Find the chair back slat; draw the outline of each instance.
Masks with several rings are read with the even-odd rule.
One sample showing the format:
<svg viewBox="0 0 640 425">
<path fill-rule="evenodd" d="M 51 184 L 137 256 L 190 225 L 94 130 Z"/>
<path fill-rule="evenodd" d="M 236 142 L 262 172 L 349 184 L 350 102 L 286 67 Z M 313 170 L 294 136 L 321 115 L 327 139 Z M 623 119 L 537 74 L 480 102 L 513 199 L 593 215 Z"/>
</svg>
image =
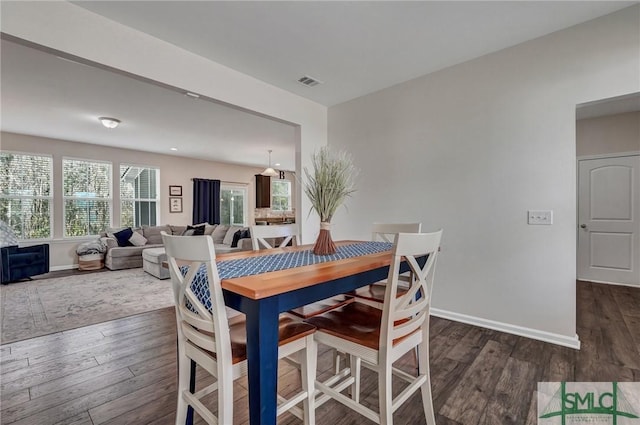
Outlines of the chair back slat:
<svg viewBox="0 0 640 425">
<path fill-rule="evenodd" d="M 401 233 L 419 233 L 421 230 L 421 223 L 373 223 L 372 228 L 372 241 L 379 241 L 393 243 L 396 234 Z"/>
<path fill-rule="evenodd" d="M 251 226 L 251 232 L 252 246 L 253 250 L 266 249 L 275 248 L 265 239 L 279 238 L 283 238 L 283 241 L 277 247 L 281 247 L 287 246 L 293 239 L 293 245 L 300 245 L 300 234 L 297 224 L 288 224 L 286 225 L 278 225 L 256 226 L 258 225 Z"/>
<path fill-rule="evenodd" d="M 428 320 L 431 301 L 431 293 L 436 262 L 442 234 L 442 230 L 431 233 L 398 233 L 394 239 L 393 258 L 390 267 L 384 301 L 380 338 L 380 350 L 391 349 L 393 345 L 393 341 L 404 337 L 418 330 L 428 328 Z M 400 268 L 403 261 L 406 261 L 410 269 L 409 279 L 410 285 L 404 294 L 397 296 L 400 277 Z M 424 266 L 420 266 L 418 258 L 427 256 Z"/>
<path fill-rule="evenodd" d="M 219 276 L 215 260 L 215 252 L 212 238 L 208 235 L 202 236 L 171 236 L 162 231 L 162 236 L 173 286 L 176 309 L 176 316 L 178 328 L 178 343 L 179 349 L 187 341 L 203 349 L 216 353 L 220 357 L 231 360 L 231 352 L 228 320 Z M 210 307 L 203 302 L 194 291 L 196 285 L 204 289 L 208 289 L 210 300 Z M 180 265 L 188 267 L 187 273 L 183 275 Z"/>
</svg>

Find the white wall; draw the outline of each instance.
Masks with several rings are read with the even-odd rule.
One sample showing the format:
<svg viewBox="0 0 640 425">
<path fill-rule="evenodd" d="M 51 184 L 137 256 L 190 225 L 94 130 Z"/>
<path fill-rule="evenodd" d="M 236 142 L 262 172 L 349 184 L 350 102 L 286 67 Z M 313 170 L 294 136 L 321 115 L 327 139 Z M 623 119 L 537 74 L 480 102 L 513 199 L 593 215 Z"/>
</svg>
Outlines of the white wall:
<svg viewBox="0 0 640 425">
<path fill-rule="evenodd" d="M 367 238 L 373 221 L 422 221 L 424 230 L 444 229 L 444 238 L 436 278 L 433 304 L 438 314 L 576 347 L 576 195 L 575 104 L 636 92 L 640 87 L 640 7 L 636 6 L 610 15 L 329 108 L 329 143 L 350 150 L 361 170 L 358 190 L 336 218 L 335 234 L 341 238 Z M 553 209 L 553 226 L 527 226 L 527 209 Z"/>
<path fill-rule="evenodd" d="M 219 179 L 224 182 L 240 183 L 246 185 L 248 192 L 248 224 L 254 224 L 255 190 L 255 174 L 262 172 L 262 168 L 248 167 L 169 155 L 164 155 L 54 139 L 3 132 L 0 136 L 0 149 L 7 151 L 48 154 L 52 155 L 54 172 L 53 179 L 53 209 L 54 213 L 53 232 L 53 239 L 50 243 L 51 269 L 69 268 L 77 263 L 76 248 L 78 244 L 86 239 L 63 239 L 63 204 L 61 183 L 62 179 L 62 157 L 68 157 L 108 161 L 112 163 L 112 180 L 118 183 L 120 164 L 130 164 L 157 167 L 160 171 L 160 181 L 161 209 L 158 224 L 192 225 L 193 187 L 191 178 Z M 169 185 L 182 185 L 183 213 L 170 213 L 168 198 Z M 113 225 L 118 227 L 120 218 L 119 187 L 116 183 L 114 187 L 113 216 Z"/>
<path fill-rule="evenodd" d="M 144 33 L 114 22 L 67 2 L 57 1 L 53 2 L 2 2 L 1 30 L 7 34 L 151 79 L 299 125 L 298 133 L 300 142 L 297 148 L 297 176 L 301 175 L 302 166 L 309 165 L 311 153 L 327 143 L 327 108 L 318 104 L 201 57 Z M 312 242 L 319 229 L 319 222 L 315 215 L 307 216 L 310 205 L 305 196 L 296 196 L 297 221 L 302 225 L 303 242 Z"/>
<path fill-rule="evenodd" d="M 594 118 L 578 120 L 576 130 L 576 152 L 578 157 L 582 156 L 597 155 L 637 151 L 640 151 L 640 112 L 630 112 Z"/>
</svg>

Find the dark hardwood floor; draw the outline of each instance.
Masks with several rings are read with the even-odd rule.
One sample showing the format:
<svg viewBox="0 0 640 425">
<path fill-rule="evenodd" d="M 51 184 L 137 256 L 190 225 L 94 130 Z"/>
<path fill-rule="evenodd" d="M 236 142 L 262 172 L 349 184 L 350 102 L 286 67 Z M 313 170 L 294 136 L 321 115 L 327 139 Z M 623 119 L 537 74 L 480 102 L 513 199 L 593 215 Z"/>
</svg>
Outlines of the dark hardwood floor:
<svg viewBox="0 0 640 425">
<path fill-rule="evenodd" d="M 540 381 L 640 381 L 640 289 L 577 282 L 578 330 L 583 349 L 578 351 L 520 337 L 436 318 L 431 321 L 431 365 L 434 400 L 438 425 L 481 425 L 536 424 L 536 385 Z M 176 393 L 175 320 L 173 309 L 169 308 L 122 319 L 0 346 L 1 364 L 1 423 L 22 425 L 173 424 Z M 372 423 L 331 400 L 317 410 L 317 424 L 339 425 Z M 424 416 L 418 392 L 394 414 L 395 424 L 424 424 Z M 235 424 L 248 424 L 246 378 L 235 385 Z M 374 406 L 377 402 L 377 383 L 374 373 L 363 370 L 362 399 Z M 299 384 L 298 372 L 281 362 L 280 383 L 281 391 L 294 390 Z M 320 377 L 327 375 L 331 365 L 331 353 L 321 350 Z M 300 424 L 299 419 L 284 415 L 279 422 L 285 424 Z M 411 368 L 413 360 L 411 356 L 400 360 L 402 367 Z M 201 378 L 198 387 L 208 383 L 209 379 Z"/>
</svg>

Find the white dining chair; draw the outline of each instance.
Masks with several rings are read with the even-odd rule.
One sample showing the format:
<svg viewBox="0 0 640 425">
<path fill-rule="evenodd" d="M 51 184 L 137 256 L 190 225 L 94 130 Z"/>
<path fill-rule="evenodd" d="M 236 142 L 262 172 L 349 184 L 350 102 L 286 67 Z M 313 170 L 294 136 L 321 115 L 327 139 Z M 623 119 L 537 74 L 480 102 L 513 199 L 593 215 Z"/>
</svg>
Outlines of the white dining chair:
<svg viewBox="0 0 640 425">
<path fill-rule="evenodd" d="M 251 235 L 253 250 L 268 249 L 287 246 L 291 242 L 295 245 L 300 245 L 300 233 L 296 224 L 290 224 L 286 225 L 255 225 L 251 226 Z M 326 312 L 344 305 L 353 301 L 353 297 L 342 294 L 326 299 L 321 300 L 289 310 L 288 313 L 300 319 L 306 319 Z M 334 362 L 336 373 L 340 370 L 341 358 L 340 353 L 334 351 Z M 279 239 L 281 240 L 279 244 L 274 243 Z"/>
<path fill-rule="evenodd" d="M 306 320 L 318 328 L 315 334 L 316 341 L 350 355 L 352 359 L 361 360 L 364 365 L 378 373 L 379 407 L 378 412 L 360 403 L 358 399 L 344 394 L 343 390 L 356 381 L 354 368 L 344 379 L 336 381 L 333 377 L 323 382 L 316 381 L 316 389 L 375 422 L 380 424 L 389 425 L 393 423 L 393 412 L 420 388 L 427 425 L 435 425 L 430 381 L 428 348 L 429 342 L 429 317 L 435 268 L 442 231 L 432 233 L 400 233 L 396 235 L 387 282 L 387 287 L 382 309 L 356 302 Z M 419 347 L 418 370 L 415 376 L 392 366 L 394 362 L 415 347 Z M 411 271 L 410 287 L 403 295 L 397 297 L 401 264 L 405 260 Z M 405 380 L 406 387 L 394 398 L 392 392 L 392 376 Z M 419 264 L 426 257 L 424 265 Z"/>
<path fill-rule="evenodd" d="M 291 241 L 294 246 L 300 245 L 300 236 L 299 229 L 297 224 L 287 224 L 285 225 L 259 225 L 261 226 L 255 225 L 251 226 L 251 237 L 253 250 L 268 249 L 287 246 Z M 279 244 L 274 243 L 276 239 L 281 239 Z"/>
<path fill-rule="evenodd" d="M 213 241 L 210 236 L 171 236 L 162 231 L 162 237 L 167 256 L 175 300 L 178 340 L 178 395 L 176 425 L 184 425 L 189 406 L 209 424 L 223 424 L 228 425 L 233 423 L 233 381 L 247 374 L 246 333 L 244 321 L 235 320 L 230 324 L 227 318 L 219 274 L 216 264 Z M 278 416 L 286 410 L 304 420 L 304 424 L 313 425 L 315 421 L 314 386 L 317 357 L 316 345 L 313 339 L 314 326 L 285 317 L 280 319 L 278 357 L 296 356 L 302 371 L 302 391 L 287 400 L 279 396 Z M 189 390 L 191 361 L 193 361 L 216 379 L 214 383 L 194 393 Z M 200 399 L 214 392 L 218 392 L 217 417 Z M 299 408 L 301 402 L 304 408 Z"/>
<path fill-rule="evenodd" d="M 373 223 L 371 240 L 390 243 L 394 241 L 395 235 L 399 233 L 419 233 L 421 230 L 421 223 Z M 349 292 L 347 295 L 354 297 L 355 301 L 363 303 L 377 308 L 381 308 L 384 300 L 386 285 L 386 281 L 384 280 L 357 289 Z M 401 274 L 399 285 L 398 295 L 402 295 L 408 284 L 408 276 Z"/>
<path fill-rule="evenodd" d="M 268 249 L 287 246 L 291 240 L 294 245 L 300 245 L 300 233 L 296 224 L 290 224 L 286 225 L 277 225 L 261 226 L 257 225 L 251 226 L 251 234 L 253 250 Z M 290 310 L 289 312 L 297 317 L 304 319 L 320 314 L 343 305 L 352 301 L 352 298 L 344 295 L 337 296 L 322 300 Z M 281 239 L 280 244 L 276 244 L 272 241 Z"/>
</svg>

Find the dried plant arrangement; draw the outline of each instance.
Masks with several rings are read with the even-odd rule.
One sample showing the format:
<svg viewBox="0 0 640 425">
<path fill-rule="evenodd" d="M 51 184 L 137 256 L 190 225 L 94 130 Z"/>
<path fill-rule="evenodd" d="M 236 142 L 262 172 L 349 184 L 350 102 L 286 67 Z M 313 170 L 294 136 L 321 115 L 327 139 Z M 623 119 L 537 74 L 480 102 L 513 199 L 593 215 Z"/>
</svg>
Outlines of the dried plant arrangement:
<svg viewBox="0 0 640 425">
<path fill-rule="evenodd" d="M 312 208 L 320 217 L 320 232 L 315 244 L 313 251 L 315 255 L 328 255 L 336 252 L 336 247 L 331 237 L 330 228 L 332 218 L 338 208 L 351 194 L 355 192 L 354 181 L 358 171 L 353 164 L 349 154 L 343 151 L 334 150 L 326 145 L 312 155 L 312 171 L 304 166 L 305 179 L 303 183 L 305 193 L 311 202 Z"/>
</svg>

